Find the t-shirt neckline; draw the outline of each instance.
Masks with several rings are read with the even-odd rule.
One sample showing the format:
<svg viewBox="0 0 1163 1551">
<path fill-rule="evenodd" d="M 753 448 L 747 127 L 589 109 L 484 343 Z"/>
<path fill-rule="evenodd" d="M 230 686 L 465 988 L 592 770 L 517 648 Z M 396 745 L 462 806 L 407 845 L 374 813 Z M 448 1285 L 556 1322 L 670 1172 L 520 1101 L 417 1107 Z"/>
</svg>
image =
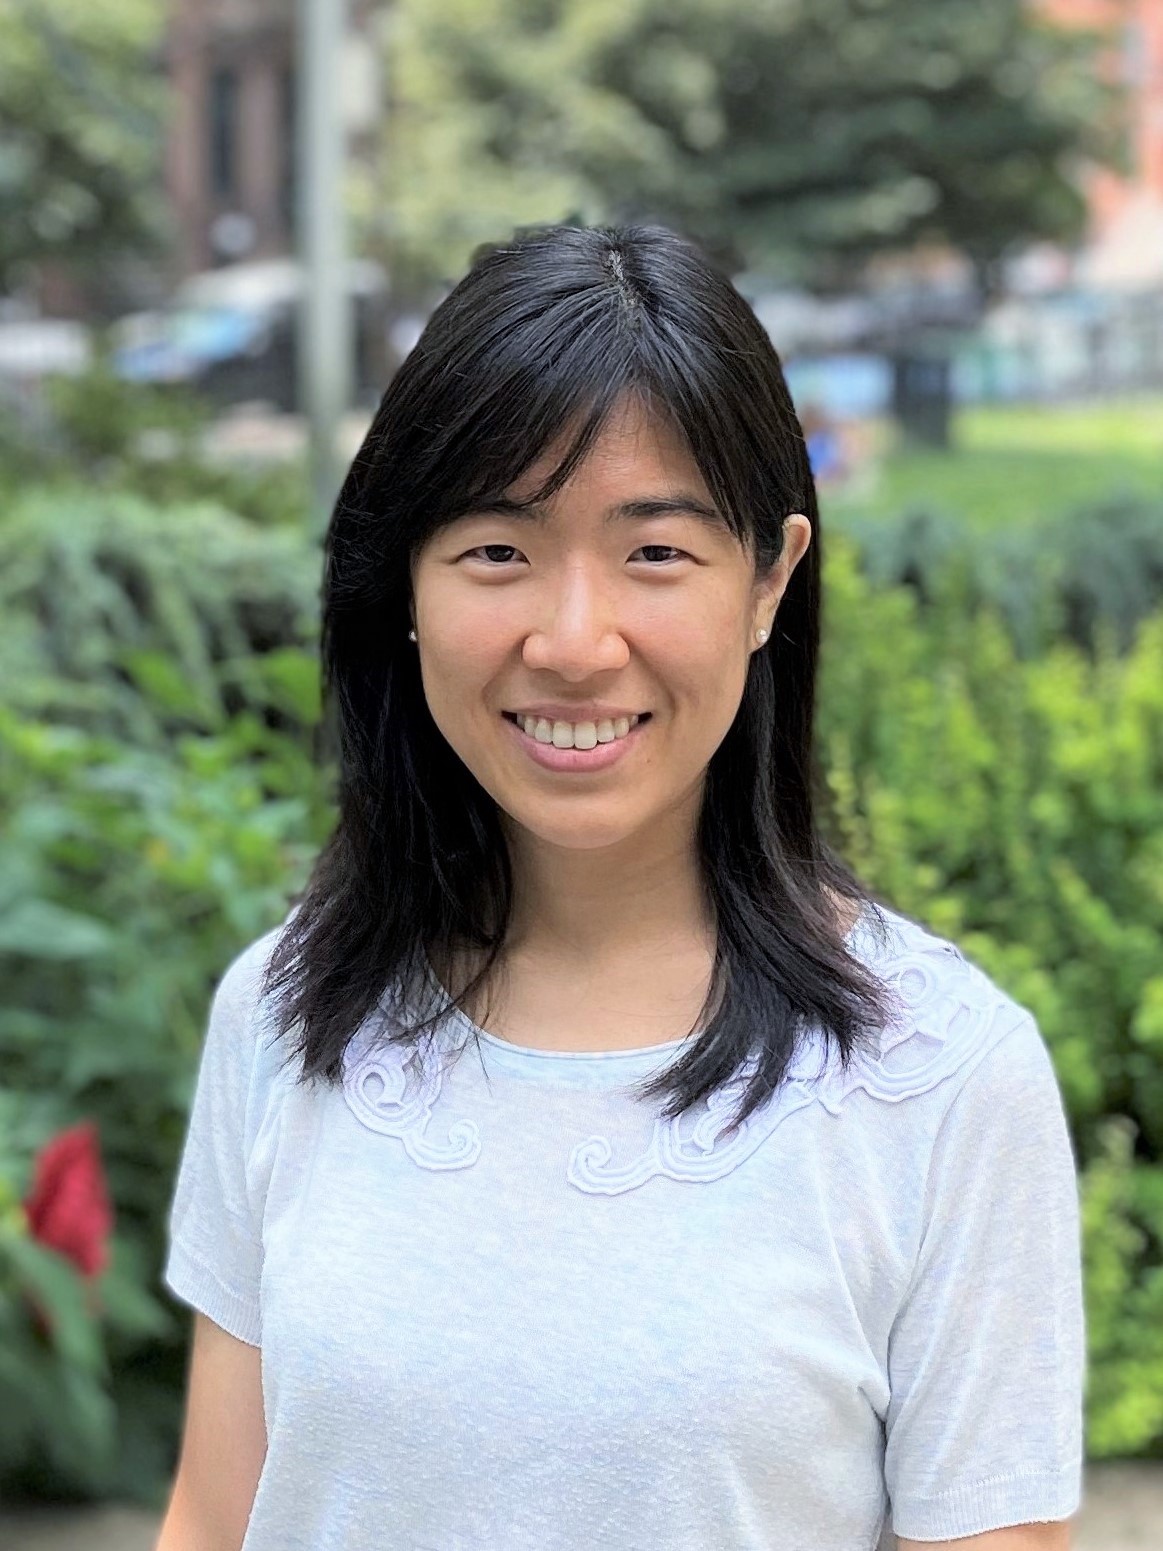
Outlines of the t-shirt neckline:
<svg viewBox="0 0 1163 1551">
<path fill-rule="evenodd" d="M 448 1025 L 469 1042 L 477 1040 L 492 1051 L 496 1061 L 502 1068 L 531 1075 L 540 1074 L 547 1077 L 567 1074 L 583 1082 L 604 1072 L 621 1077 L 646 1075 L 700 1036 L 697 1032 L 651 1045 L 604 1050 L 560 1050 L 529 1046 L 508 1040 L 478 1026 L 459 1008 L 453 1007 L 447 1014 Z M 862 902 L 859 916 L 844 937 L 844 943 L 849 952 L 856 952 L 867 925 L 870 912 L 867 904 Z M 424 951 L 423 962 L 428 991 L 444 1003 L 451 999 Z"/>
</svg>

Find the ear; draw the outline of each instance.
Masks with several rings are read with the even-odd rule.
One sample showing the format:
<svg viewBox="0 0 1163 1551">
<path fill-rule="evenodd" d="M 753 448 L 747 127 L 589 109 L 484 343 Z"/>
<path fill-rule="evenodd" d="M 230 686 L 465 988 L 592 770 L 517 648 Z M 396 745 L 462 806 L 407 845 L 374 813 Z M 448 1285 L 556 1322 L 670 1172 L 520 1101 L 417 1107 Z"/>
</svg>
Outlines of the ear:
<svg viewBox="0 0 1163 1551">
<path fill-rule="evenodd" d="M 768 570 L 755 580 L 755 626 L 769 629 L 792 573 L 810 545 L 812 534 L 810 521 L 802 513 L 792 513 L 783 520 L 783 546 L 780 556 Z"/>
</svg>

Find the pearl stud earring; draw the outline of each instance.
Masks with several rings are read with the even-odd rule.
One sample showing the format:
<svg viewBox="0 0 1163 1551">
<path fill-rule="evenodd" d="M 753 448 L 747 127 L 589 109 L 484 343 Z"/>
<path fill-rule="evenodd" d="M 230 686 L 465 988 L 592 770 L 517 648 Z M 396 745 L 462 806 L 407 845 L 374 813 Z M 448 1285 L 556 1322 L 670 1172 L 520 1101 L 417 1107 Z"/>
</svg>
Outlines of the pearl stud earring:
<svg viewBox="0 0 1163 1551">
<path fill-rule="evenodd" d="M 769 633 L 766 629 L 760 628 L 756 632 L 756 639 L 760 645 L 764 644 L 768 638 Z"/>
<path fill-rule="evenodd" d="M 408 633 L 408 639 L 413 642 L 417 642 L 417 637 L 416 633 L 414 629 L 410 629 Z"/>
</svg>

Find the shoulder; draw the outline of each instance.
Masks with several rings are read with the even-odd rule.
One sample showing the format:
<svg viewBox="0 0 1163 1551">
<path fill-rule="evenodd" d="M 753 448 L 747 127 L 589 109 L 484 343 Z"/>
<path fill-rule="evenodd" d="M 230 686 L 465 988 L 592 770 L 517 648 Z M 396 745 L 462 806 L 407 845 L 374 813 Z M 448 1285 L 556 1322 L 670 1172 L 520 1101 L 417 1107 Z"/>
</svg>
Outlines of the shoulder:
<svg viewBox="0 0 1163 1551">
<path fill-rule="evenodd" d="M 282 1049 L 275 1054 L 275 1019 L 271 999 L 263 995 L 265 977 L 275 947 L 290 917 L 290 913 L 282 922 L 237 950 L 219 976 L 213 992 L 206 1028 L 206 1057 L 241 1074 L 242 1070 L 269 1065 L 272 1071 L 281 1063 Z"/>
<path fill-rule="evenodd" d="M 877 1032 L 876 1049 L 857 1053 L 847 1073 L 836 1072 L 835 1082 L 844 1093 L 858 1087 L 881 1100 L 896 1103 L 941 1087 L 956 1091 L 980 1065 L 1001 1085 L 1044 1080 L 1052 1071 L 1049 1055 L 1032 1013 L 1004 990 L 954 942 L 897 911 L 879 905 L 879 923 L 866 921 L 860 927 L 853 950 L 872 968 L 890 992 L 894 1009 L 892 1019 Z M 1005 1042 L 1004 1060 L 990 1057 Z"/>
<path fill-rule="evenodd" d="M 214 1001 L 238 1007 L 249 1006 L 252 1011 L 257 1007 L 264 975 L 285 922 L 238 949 L 219 976 L 214 994 Z"/>
<path fill-rule="evenodd" d="M 266 973 L 277 944 L 298 913 L 301 906 L 297 903 L 289 907 L 282 920 L 258 937 L 253 939 L 236 951 L 219 976 L 214 993 L 214 1002 L 255 1016 L 260 1010 L 260 1004 L 265 1008 L 263 990 Z"/>
</svg>

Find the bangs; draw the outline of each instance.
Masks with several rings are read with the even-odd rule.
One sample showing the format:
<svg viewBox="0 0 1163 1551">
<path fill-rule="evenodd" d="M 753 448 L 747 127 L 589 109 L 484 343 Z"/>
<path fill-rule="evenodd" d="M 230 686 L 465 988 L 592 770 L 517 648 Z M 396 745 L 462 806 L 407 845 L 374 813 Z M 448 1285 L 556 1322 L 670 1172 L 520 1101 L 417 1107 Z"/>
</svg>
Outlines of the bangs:
<svg viewBox="0 0 1163 1551">
<path fill-rule="evenodd" d="M 628 398 L 637 400 L 651 417 L 664 419 L 675 430 L 695 461 L 730 531 L 745 545 L 754 537 L 750 493 L 738 489 L 728 450 L 736 439 L 711 397 L 700 394 L 684 370 L 690 362 L 669 360 L 656 339 L 628 337 L 606 306 L 598 317 L 591 314 L 573 331 L 563 317 L 531 317 L 499 339 L 484 338 L 470 360 L 463 356 L 441 376 L 442 386 L 428 406 L 429 422 L 443 427 L 443 433 L 410 451 L 410 464 L 399 467 L 402 485 L 417 483 L 428 495 L 413 504 L 413 555 L 435 532 L 466 513 L 503 498 L 551 448 L 564 441 L 562 453 L 538 486 L 517 504 L 526 507 L 545 503 L 565 485 L 596 444 L 613 413 Z"/>
<path fill-rule="evenodd" d="M 578 393 L 575 401 L 539 418 L 537 439 L 531 438 L 527 424 L 511 441 L 508 459 L 502 458 L 500 470 L 485 483 L 482 478 L 469 492 L 469 504 L 474 505 L 504 496 L 541 457 L 574 426 L 574 432 L 558 462 L 537 487 L 518 505 L 535 506 L 548 500 L 566 483 L 597 441 L 625 391 L 622 384 L 607 384 L 601 387 L 591 387 L 587 398 Z"/>
</svg>

